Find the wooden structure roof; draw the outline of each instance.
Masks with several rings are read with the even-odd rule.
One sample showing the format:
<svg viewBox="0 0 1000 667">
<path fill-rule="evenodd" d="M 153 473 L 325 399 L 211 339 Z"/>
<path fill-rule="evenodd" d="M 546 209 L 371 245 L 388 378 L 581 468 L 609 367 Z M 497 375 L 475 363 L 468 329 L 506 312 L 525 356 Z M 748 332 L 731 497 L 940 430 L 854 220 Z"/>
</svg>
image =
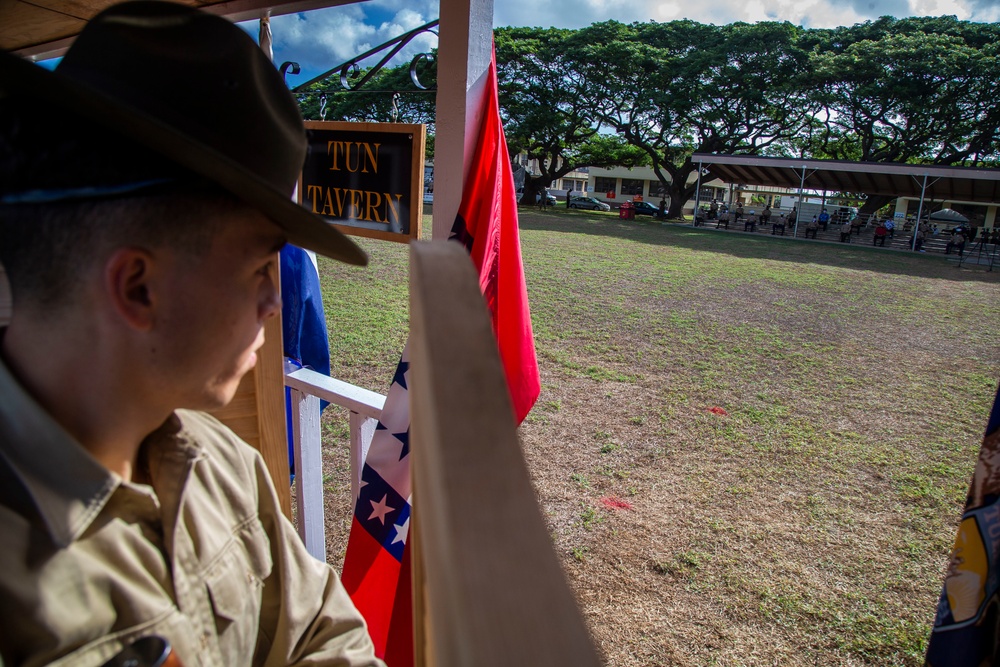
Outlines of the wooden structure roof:
<svg viewBox="0 0 1000 667">
<path fill-rule="evenodd" d="M 89 19 L 107 7 L 122 0 L 0 0 L 0 50 L 11 51 L 37 59 L 44 59 L 60 55 L 67 48 Z M 172 0 L 181 4 L 193 6 L 224 16 L 233 21 L 240 21 L 258 18 L 268 11 L 275 16 L 352 3 L 358 0 Z"/>
<path fill-rule="evenodd" d="M 693 163 L 701 163 L 711 175 L 730 183 L 741 183 L 782 187 L 792 190 L 799 189 L 850 192 L 859 192 L 871 195 L 901 196 L 919 198 L 923 194 L 927 198 L 935 200 L 993 203 L 1000 203 L 1000 169 L 995 169 L 889 163 L 853 162 L 848 161 L 725 155 L 697 153 L 692 156 Z"/>
</svg>

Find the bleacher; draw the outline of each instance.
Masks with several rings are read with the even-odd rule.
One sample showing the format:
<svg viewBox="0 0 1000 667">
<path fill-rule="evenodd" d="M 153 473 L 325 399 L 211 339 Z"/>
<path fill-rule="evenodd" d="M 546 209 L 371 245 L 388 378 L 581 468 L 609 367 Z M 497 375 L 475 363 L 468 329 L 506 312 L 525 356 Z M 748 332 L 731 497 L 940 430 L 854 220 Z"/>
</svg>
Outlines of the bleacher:
<svg viewBox="0 0 1000 667">
<path fill-rule="evenodd" d="M 912 247 L 912 224 L 897 224 L 892 238 L 886 238 L 885 248 L 903 251 L 910 251 Z M 946 230 L 942 228 L 937 236 L 929 235 L 923 245 L 923 250 L 929 254 L 946 254 L 947 245 L 951 237 L 950 228 Z M 852 228 L 850 243 L 856 245 L 873 246 L 873 238 L 877 222 L 871 221 Z M 831 220 L 826 231 L 821 228 L 817 230 L 816 241 L 840 243 L 840 227 L 842 223 Z M 738 222 L 729 222 L 727 231 L 741 233 L 752 233 L 756 235 L 772 235 L 773 224 L 764 225 L 758 222 L 754 232 L 745 232 L 743 218 Z M 994 263 L 1000 264 L 1000 247 L 996 244 L 986 243 L 982 249 L 981 258 L 993 257 Z M 710 229 L 720 229 L 727 232 L 726 222 L 714 219 L 704 220 L 699 219 L 698 225 Z M 966 262 L 970 260 L 970 254 L 980 257 L 979 237 L 973 242 L 967 242 L 965 248 Z M 805 239 L 807 221 L 800 222 L 795 238 Z M 786 225 L 784 238 L 793 238 L 794 229 L 792 225 Z M 959 258 L 954 249 L 951 254 L 957 262 Z M 772 223 L 777 220 L 777 216 L 771 216 Z"/>
</svg>

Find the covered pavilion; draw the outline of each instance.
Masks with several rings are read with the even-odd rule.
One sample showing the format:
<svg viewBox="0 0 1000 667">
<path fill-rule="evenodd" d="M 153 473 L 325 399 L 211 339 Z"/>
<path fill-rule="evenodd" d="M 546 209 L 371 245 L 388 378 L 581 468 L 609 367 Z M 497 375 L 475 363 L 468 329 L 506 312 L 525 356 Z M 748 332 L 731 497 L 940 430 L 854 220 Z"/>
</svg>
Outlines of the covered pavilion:
<svg viewBox="0 0 1000 667">
<path fill-rule="evenodd" d="M 707 170 L 709 181 L 719 179 L 729 183 L 742 183 L 777 187 L 798 191 L 800 200 L 803 192 L 809 190 L 860 193 L 900 198 L 918 199 L 917 219 L 924 217 L 927 202 L 966 202 L 987 205 L 985 227 L 994 227 L 1000 196 L 1000 169 L 809 159 L 695 153 L 691 159 L 699 168 L 699 174 Z M 902 212 L 906 213 L 904 202 Z"/>
</svg>

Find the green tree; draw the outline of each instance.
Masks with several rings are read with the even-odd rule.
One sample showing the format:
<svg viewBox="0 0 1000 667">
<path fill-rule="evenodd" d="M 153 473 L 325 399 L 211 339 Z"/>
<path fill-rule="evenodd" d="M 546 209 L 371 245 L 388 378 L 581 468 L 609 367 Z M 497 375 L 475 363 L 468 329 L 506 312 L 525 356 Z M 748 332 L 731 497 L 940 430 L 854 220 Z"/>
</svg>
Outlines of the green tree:
<svg viewBox="0 0 1000 667">
<path fill-rule="evenodd" d="M 573 67 L 574 60 L 565 52 L 573 31 L 551 28 L 501 28 L 494 31 L 497 60 L 500 105 L 508 147 L 513 155 L 523 153 L 539 163 L 539 174 L 526 174 L 522 202 L 533 203 L 538 192 L 548 184 L 582 166 L 635 166 L 647 162 L 644 154 L 615 135 L 602 132 L 586 92 L 587 82 Z"/>
<path fill-rule="evenodd" d="M 624 25 L 613 21 L 582 29 L 575 35 L 579 56 L 574 66 L 586 74 L 591 102 L 600 119 L 616 129 L 626 141 L 647 154 L 655 174 L 670 195 L 669 217 L 681 217 L 684 204 L 694 195 L 696 165 L 690 160 L 693 152 L 784 154 L 791 139 L 800 135 L 815 110 L 806 93 L 807 54 L 797 46 L 799 29 L 787 23 L 733 24 L 721 27 L 686 21 Z"/>
<path fill-rule="evenodd" d="M 876 21 L 830 30 L 811 31 L 803 37 L 803 46 L 812 50 L 812 73 L 815 83 L 813 97 L 821 106 L 816 118 L 818 129 L 808 137 L 807 150 L 815 156 L 859 161 L 921 163 L 943 165 L 988 166 L 1000 159 L 1000 87 L 1000 61 L 998 57 L 1000 27 L 990 24 L 974 24 L 951 17 L 898 19 L 884 17 Z M 870 197 L 861 211 L 872 213 L 888 201 L 888 197 Z"/>
</svg>

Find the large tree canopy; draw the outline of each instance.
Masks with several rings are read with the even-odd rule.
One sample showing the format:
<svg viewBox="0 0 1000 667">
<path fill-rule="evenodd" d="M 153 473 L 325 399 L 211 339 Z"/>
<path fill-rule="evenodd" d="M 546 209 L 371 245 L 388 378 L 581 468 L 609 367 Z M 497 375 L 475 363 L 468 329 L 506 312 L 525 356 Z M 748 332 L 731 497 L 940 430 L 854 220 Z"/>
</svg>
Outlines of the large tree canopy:
<svg viewBox="0 0 1000 667">
<path fill-rule="evenodd" d="M 540 188 L 580 167 L 635 166 L 646 163 L 646 155 L 616 135 L 601 132 L 601 124 L 594 111 L 584 74 L 573 67 L 574 59 L 567 50 L 574 47 L 567 41 L 574 33 L 568 30 L 529 28 L 503 28 L 495 31 L 494 37 L 497 57 L 501 107 L 508 147 L 513 154 L 524 153 L 539 164 L 539 173 L 526 175 L 523 201 L 531 204 Z"/>
<path fill-rule="evenodd" d="M 828 31 L 813 31 L 806 39 L 815 45 L 811 63 L 815 80 L 813 96 L 823 107 L 818 118 L 824 130 L 815 134 L 812 150 L 816 156 L 864 161 L 927 162 L 937 164 L 980 166 L 985 160 L 995 160 L 997 156 L 997 67 L 997 43 L 1000 33 L 994 25 L 961 23 L 952 17 L 898 21 L 886 17 L 876 22 Z M 983 35 L 992 33 L 992 41 Z"/>
<path fill-rule="evenodd" d="M 799 135 L 816 109 L 808 97 L 805 73 L 808 55 L 797 46 L 798 29 L 786 23 L 733 24 L 719 27 L 686 21 L 624 25 L 611 21 L 584 28 L 575 35 L 579 48 L 575 67 L 587 73 L 592 104 L 600 120 L 615 128 L 625 140 L 646 153 L 659 180 L 670 194 L 669 217 L 679 217 L 684 203 L 694 194 L 695 182 L 687 182 L 697 168 L 690 158 L 692 152 L 748 153 L 785 153 L 787 143 Z"/>
</svg>

